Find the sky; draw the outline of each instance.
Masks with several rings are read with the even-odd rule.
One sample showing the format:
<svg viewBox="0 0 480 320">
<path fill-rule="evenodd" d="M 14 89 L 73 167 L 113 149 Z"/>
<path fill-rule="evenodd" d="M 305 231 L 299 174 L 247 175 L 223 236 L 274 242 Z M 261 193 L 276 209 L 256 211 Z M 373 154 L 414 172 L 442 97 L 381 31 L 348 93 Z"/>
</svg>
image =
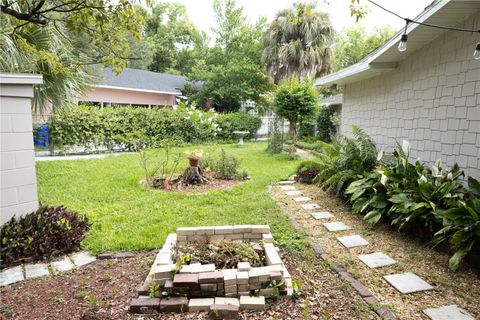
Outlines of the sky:
<svg viewBox="0 0 480 320">
<path fill-rule="evenodd" d="M 287 0 L 236 0 L 237 5 L 241 5 L 244 9 L 244 13 L 251 22 L 255 21 L 261 16 L 267 17 L 268 21 L 271 21 L 279 10 L 290 6 L 295 1 Z M 211 35 L 211 29 L 214 25 L 212 0 L 166 0 L 169 2 L 179 2 L 186 6 L 191 21 L 200 29 Z M 318 0 L 317 9 L 330 13 L 330 18 L 335 29 L 339 31 L 345 28 L 355 26 L 355 19 L 351 17 L 349 8 L 350 0 Z M 369 3 L 366 0 L 361 1 L 370 8 L 370 12 L 368 16 L 361 21 L 361 25 L 369 31 L 378 26 L 388 25 L 392 26 L 395 30 L 400 29 L 405 25 L 405 22 L 382 10 Z M 432 0 L 376 0 L 377 3 L 407 18 L 413 18 L 432 2 Z"/>
</svg>

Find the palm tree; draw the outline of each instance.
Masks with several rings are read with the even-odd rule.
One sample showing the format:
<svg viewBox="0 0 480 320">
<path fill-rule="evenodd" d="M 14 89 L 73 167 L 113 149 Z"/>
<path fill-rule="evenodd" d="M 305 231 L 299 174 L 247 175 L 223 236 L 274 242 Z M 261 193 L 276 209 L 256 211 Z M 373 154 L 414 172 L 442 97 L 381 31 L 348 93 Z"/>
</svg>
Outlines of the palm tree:
<svg viewBox="0 0 480 320">
<path fill-rule="evenodd" d="M 333 39 L 333 29 L 327 13 L 316 11 L 316 2 L 304 3 L 297 2 L 290 8 L 279 11 L 265 33 L 265 44 L 262 56 L 262 61 L 266 66 L 269 74 L 277 84 L 283 79 L 292 77 L 302 80 L 308 77 L 313 77 L 331 72 L 331 51 L 330 47 Z"/>
</svg>

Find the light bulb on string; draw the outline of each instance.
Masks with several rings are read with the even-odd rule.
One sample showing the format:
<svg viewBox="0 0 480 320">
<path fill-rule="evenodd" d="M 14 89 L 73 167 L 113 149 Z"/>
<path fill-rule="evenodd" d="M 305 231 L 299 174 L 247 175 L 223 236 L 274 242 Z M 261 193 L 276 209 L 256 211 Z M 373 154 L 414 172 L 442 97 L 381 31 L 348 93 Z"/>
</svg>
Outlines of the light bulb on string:
<svg viewBox="0 0 480 320">
<path fill-rule="evenodd" d="M 403 34 L 400 41 L 398 46 L 398 50 L 401 52 L 403 52 L 407 50 L 407 42 L 408 38 L 407 34 Z"/>
<path fill-rule="evenodd" d="M 480 43 L 479 41 L 476 45 L 475 52 L 474 50 L 473 58 L 476 60 L 480 60 Z"/>
</svg>

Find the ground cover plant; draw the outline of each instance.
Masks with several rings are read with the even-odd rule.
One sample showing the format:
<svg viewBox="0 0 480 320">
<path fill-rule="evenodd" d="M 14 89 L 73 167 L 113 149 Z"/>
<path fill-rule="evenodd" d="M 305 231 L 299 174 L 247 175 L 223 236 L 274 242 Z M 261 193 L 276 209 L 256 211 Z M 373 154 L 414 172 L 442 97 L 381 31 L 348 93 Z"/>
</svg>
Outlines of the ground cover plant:
<svg viewBox="0 0 480 320">
<path fill-rule="evenodd" d="M 302 235 L 293 229 L 287 216 L 281 212 L 268 195 L 268 185 L 288 177 L 299 162 L 289 161 L 282 155 L 272 155 L 265 151 L 266 143 L 247 143 L 244 148 L 239 148 L 235 145 L 222 145 L 227 152 L 243 159 L 242 165 L 249 173 L 252 179 L 229 189 L 216 190 L 201 194 L 174 193 L 148 189 L 138 183 L 144 173 L 137 154 L 126 154 L 104 159 L 42 162 L 36 163 L 40 199 L 43 203 L 58 204 L 62 203 L 66 208 L 87 214 L 92 226 L 82 245 L 93 253 L 122 250 L 142 250 L 161 246 L 167 234 L 175 231 L 178 226 L 189 226 L 234 224 L 269 224 L 276 240 L 279 244 L 294 248 L 301 248 L 305 243 Z M 174 150 L 189 153 L 202 150 L 206 153 L 216 150 L 217 146 L 201 146 L 177 148 Z"/>
<path fill-rule="evenodd" d="M 2 268 L 12 265 L 19 264 L 26 261 L 30 262 L 75 251 L 80 247 L 80 243 L 84 238 L 86 233 L 90 227 L 90 225 L 85 217 L 75 212 L 69 211 L 62 206 L 56 207 L 43 206 L 34 212 L 25 215 L 17 220 L 13 218 L 6 223 L 1 228 L 1 259 L 0 263 Z"/>
</svg>

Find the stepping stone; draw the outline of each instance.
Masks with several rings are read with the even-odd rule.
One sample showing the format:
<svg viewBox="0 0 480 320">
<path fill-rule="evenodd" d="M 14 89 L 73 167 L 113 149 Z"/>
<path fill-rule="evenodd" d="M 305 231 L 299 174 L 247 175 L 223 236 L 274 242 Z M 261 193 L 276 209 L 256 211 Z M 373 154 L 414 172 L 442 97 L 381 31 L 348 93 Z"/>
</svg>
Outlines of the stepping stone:
<svg viewBox="0 0 480 320">
<path fill-rule="evenodd" d="M 280 189 L 284 191 L 291 191 L 296 190 L 295 186 L 286 185 L 284 186 L 280 186 Z"/>
<path fill-rule="evenodd" d="M 335 216 L 328 212 L 312 212 L 311 214 L 313 218 L 317 220 L 321 219 L 325 219 L 332 218 Z"/>
<path fill-rule="evenodd" d="M 434 308 L 429 308 L 422 311 L 432 320 L 475 320 L 474 317 L 469 314 L 465 311 L 457 307 L 457 305 L 449 305 L 444 307 Z"/>
<path fill-rule="evenodd" d="M 55 272 L 64 272 L 72 270 L 75 266 L 68 257 L 65 257 L 63 260 L 55 261 L 51 263 L 52 268 L 54 271 Z"/>
<path fill-rule="evenodd" d="M 369 244 L 367 240 L 358 235 L 354 235 L 350 236 L 338 237 L 337 240 L 342 243 L 345 247 L 350 248 L 362 246 L 365 246 Z"/>
<path fill-rule="evenodd" d="M 79 267 L 80 266 L 86 265 L 96 261 L 96 258 L 95 257 L 90 255 L 86 252 L 82 251 L 72 255 L 71 257 L 75 265 Z"/>
<path fill-rule="evenodd" d="M 311 198 L 307 197 L 298 197 L 294 198 L 294 201 L 297 202 L 304 202 L 312 200 Z"/>
<path fill-rule="evenodd" d="M 215 304 L 218 305 L 233 305 L 239 307 L 240 305 L 239 299 L 237 298 L 219 297 L 215 297 Z"/>
<path fill-rule="evenodd" d="M 280 185 L 290 185 L 294 184 L 294 181 L 290 180 L 285 180 L 287 181 L 281 181 L 277 183 Z"/>
<path fill-rule="evenodd" d="M 359 255 L 358 258 L 370 268 L 375 268 L 392 265 L 397 263 L 398 262 L 387 255 L 381 252 L 376 252 L 374 253 L 362 255 Z"/>
<path fill-rule="evenodd" d="M 416 275 L 412 273 L 404 273 L 402 274 L 396 274 L 384 276 L 384 279 L 391 285 L 401 293 L 405 294 L 422 291 L 430 290 L 434 289 L 432 286 Z"/>
<path fill-rule="evenodd" d="M 289 196 L 294 196 L 301 195 L 302 193 L 301 191 L 295 190 L 293 191 L 286 191 L 285 194 Z"/>
<path fill-rule="evenodd" d="M 31 264 L 25 265 L 25 271 L 26 279 L 38 278 L 39 277 L 47 276 L 50 274 L 48 269 L 48 265 L 46 264 L 38 263 L 40 264 Z"/>
<path fill-rule="evenodd" d="M 319 205 L 314 203 L 309 203 L 311 204 L 302 204 L 301 207 L 305 210 L 312 210 L 319 209 L 320 207 Z"/>
<path fill-rule="evenodd" d="M 16 267 L 15 267 L 3 270 L 0 274 L 0 286 L 4 286 L 18 282 L 24 280 L 24 274 L 23 276 L 22 266 L 18 266 Z"/>
<path fill-rule="evenodd" d="M 349 227 L 342 222 L 330 222 L 328 223 L 323 223 L 323 224 L 326 228 L 328 231 L 333 232 L 348 230 L 351 228 Z"/>
</svg>

